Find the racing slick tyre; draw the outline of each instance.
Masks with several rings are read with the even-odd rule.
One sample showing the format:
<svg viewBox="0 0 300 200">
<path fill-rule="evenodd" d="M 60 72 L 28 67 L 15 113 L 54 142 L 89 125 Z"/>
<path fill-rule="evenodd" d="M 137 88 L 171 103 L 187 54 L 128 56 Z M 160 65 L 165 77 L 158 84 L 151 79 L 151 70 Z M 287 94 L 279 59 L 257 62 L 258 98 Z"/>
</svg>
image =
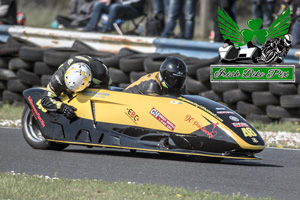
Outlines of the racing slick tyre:
<svg viewBox="0 0 300 200">
<path fill-rule="evenodd" d="M 271 119 L 266 115 L 248 114 L 250 115 L 246 115 L 246 120 L 250 122 L 256 122 L 254 121 L 261 122 L 267 124 L 274 122 L 271 120 L 273 119 Z"/>
<path fill-rule="evenodd" d="M 33 71 L 35 74 L 40 75 L 51 75 L 56 71 L 53 69 L 43 62 L 35 62 L 34 64 Z"/>
<path fill-rule="evenodd" d="M 276 105 L 279 105 L 279 102 L 278 97 L 277 97 L 269 91 L 260 91 L 258 92 L 253 92 L 252 94 L 252 98 L 253 104 L 257 105 L 258 106 Z"/>
<path fill-rule="evenodd" d="M 264 110 L 261 108 L 255 105 L 248 103 L 247 103 L 243 101 L 239 101 L 238 103 L 237 101 L 237 111 L 238 113 L 243 115 L 252 114 L 257 114 L 262 115 L 260 114 L 265 114 Z"/>
<path fill-rule="evenodd" d="M 8 69 L 12 71 L 16 71 L 20 69 L 24 69 L 31 70 L 33 65 L 31 62 L 24 61 L 23 59 L 18 58 L 14 58 L 10 60 L 8 65 Z"/>
<path fill-rule="evenodd" d="M 11 104 L 15 102 L 20 102 L 24 103 L 24 98 L 21 93 L 13 92 L 12 92 L 8 90 L 4 90 L 2 94 L 2 98 L 4 102 L 9 102 L 7 103 Z"/>
<path fill-rule="evenodd" d="M 32 148 L 37 149 L 42 149 L 47 150 L 45 149 L 56 150 L 62 150 L 69 146 L 68 144 L 61 144 L 50 142 L 47 141 L 42 135 L 40 130 L 39 129 L 38 124 L 33 115 L 29 107 L 26 105 L 23 112 L 22 117 L 22 130 L 23 136 L 26 141 Z"/>
<path fill-rule="evenodd" d="M 54 48 L 45 50 L 43 56 L 43 62 L 44 62 L 49 66 L 54 68 L 55 69 L 56 69 L 62 64 L 69 59 L 72 53 L 75 53 L 80 51 L 71 48 L 63 47 L 57 47 L 59 48 Z"/>
<path fill-rule="evenodd" d="M 130 82 L 132 83 L 136 81 L 142 77 L 143 76 L 147 74 L 147 73 L 143 71 L 144 72 L 137 72 L 134 71 L 130 72 Z"/>
<path fill-rule="evenodd" d="M 7 83 L 7 90 L 11 91 L 12 92 L 21 92 L 26 89 L 30 88 L 30 85 L 27 84 L 20 81 L 21 80 L 15 79 L 10 79 L 12 80 L 8 80 Z"/>
<path fill-rule="evenodd" d="M 7 89 L 6 88 L 7 82 L 5 81 L 1 81 L 0 79 L 0 91 Z"/>
<path fill-rule="evenodd" d="M 79 40 L 75 40 L 72 46 L 72 48 L 80 51 L 97 51 L 96 49 L 90 46 Z"/>
<path fill-rule="evenodd" d="M 268 91 L 269 85 L 269 83 L 253 83 L 249 84 L 248 82 L 244 83 L 240 82 L 242 83 L 238 83 L 238 87 L 243 91 L 249 92 L 262 91 Z"/>
<path fill-rule="evenodd" d="M 20 48 L 19 53 L 19 58 L 26 61 L 31 61 L 35 62 L 39 61 L 43 61 L 43 56 L 45 49 L 44 49 L 40 47 L 24 46 Z"/>
<path fill-rule="evenodd" d="M 234 90 L 229 90 L 223 93 L 223 99 L 226 104 L 230 105 L 238 102 L 239 101 L 244 101 L 248 99 L 249 99 L 249 98 L 248 94 L 239 89 L 232 89 Z"/>
<path fill-rule="evenodd" d="M 111 77 L 113 83 L 130 83 L 129 75 L 128 75 L 122 71 L 118 69 L 114 68 L 109 68 L 109 74 Z"/>
<path fill-rule="evenodd" d="M 196 76 L 198 80 L 202 82 L 209 81 L 210 79 L 210 68 L 208 65 L 207 67 L 203 67 L 197 70 L 196 72 Z"/>
<path fill-rule="evenodd" d="M 188 76 L 187 75 L 185 82 L 186 89 L 190 92 L 197 94 L 201 92 L 203 92 L 211 89 L 210 88 L 208 85 L 209 84 L 205 84 Z"/>
<path fill-rule="evenodd" d="M 120 58 L 119 62 L 119 66 L 121 70 L 125 72 L 138 71 L 143 71 L 144 69 L 144 60 L 148 57 L 155 55 L 158 55 L 156 54 L 150 54 L 145 53 L 143 54 L 135 54 L 125 57 Z"/>
<path fill-rule="evenodd" d="M 22 69 L 20 69 L 16 74 L 18 79 L 23 82 L 29 85 L 35 86 L 33 85 L 39 85 L 41 84 L 40 77 L 36 74 L 32 72 Z"/>
<path fill-rule="evenodd" d="M 280 98 L 280 103 L 281 107 L 286 108 L 299 108 L 300 106 L 300 96 L 298 95 L 282 95 Z"/>
<path fill-rule="evenodd" d="M 16 74 L 12 71 L 7 69 L 0 69 L 0 80 L 3 80 L 8 81 L 8 80 L 17 78 Z"/>
<path fill-rule="evenodd" d="M 199 93 L 200 96 L 210 99 L 217 102 L 221 102 L 222 100 L 222 99 L 215 91 L 211 90 L 210 90 L 208 91 L 207 91 Z"/>
<path fill-rule="evenodd" d="M 269 86 L 269 91 L 276 95 L 288 95 L 297 94 L 297 86 L 296 88 L 295 84 L 291 84 L 277 83 L 270 83 Z"/>
<path fill-rule="evenodd" d="M 211 85 L 212 90 L 216 91 L 217 92 L 221 92 L 221 93 L 225 92 L 229 90 L 237 89 L 238 87 L 238 83 L 229 83 L 219 82 L 221 83 L 217 82 L 212 82 Z"/>
<path fill-rule="evenodd" d="M 273 119 L 279 119 L 283 117 L 285 118 L 289 118 L 295 116 L 299 115 L 298 114 L 298 110 L 292 109 L 286 109 L 279 106 L 268 105 L 266 108 L 266 112 L 269 117 Z"/>
</svg>

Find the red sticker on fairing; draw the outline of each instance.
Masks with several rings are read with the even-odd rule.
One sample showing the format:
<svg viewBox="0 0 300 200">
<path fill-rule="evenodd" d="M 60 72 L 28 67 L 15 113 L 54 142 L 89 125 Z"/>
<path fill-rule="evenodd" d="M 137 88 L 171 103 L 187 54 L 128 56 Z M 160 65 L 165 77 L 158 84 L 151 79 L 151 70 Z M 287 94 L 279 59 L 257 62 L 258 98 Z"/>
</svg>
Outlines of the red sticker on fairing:
<svg viewBox="0 0 300 200">
<path fill-rule="evenodd" d="M 249 127 L 249 125 L 247 123 L 243 122 L 236 122 L 231 124 L 233 125 L 233 126 L 237 128 L 244 127 Z"/>
<path fill-rule="evenodd" d="M 171 131 L 173 132 L 176 126 L 165 117 L 153 107 L 150 112 L 150 114 L 154 117 L 161 123 Z"/>
</svg>

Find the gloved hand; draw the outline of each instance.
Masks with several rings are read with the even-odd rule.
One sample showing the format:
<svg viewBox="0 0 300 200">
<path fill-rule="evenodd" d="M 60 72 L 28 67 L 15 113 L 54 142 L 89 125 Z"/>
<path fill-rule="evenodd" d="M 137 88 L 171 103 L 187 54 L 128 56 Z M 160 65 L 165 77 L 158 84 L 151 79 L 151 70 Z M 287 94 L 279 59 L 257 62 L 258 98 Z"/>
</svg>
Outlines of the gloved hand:
<svg viewBox="0 0 300 200">
<path fill-rule="evenodd" d="M 63 103 L 61 107 L 62 114 L 68 119 L 70 120 L 74 120 L 78 117 L 77 116 L 75 112 L 77 109 L 74 107 Z"/>
</svg>

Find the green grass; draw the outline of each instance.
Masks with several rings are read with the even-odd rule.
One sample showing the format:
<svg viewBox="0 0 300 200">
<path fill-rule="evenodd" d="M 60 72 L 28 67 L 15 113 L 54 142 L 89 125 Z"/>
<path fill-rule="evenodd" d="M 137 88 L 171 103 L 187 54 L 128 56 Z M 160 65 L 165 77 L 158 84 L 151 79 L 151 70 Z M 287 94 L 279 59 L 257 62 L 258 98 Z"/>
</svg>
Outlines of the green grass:
<svg viewBox="0 0 300 200">
<path fill-rule="evenodd" d="M 11 105 L 6 103 L 1 106 L 0 107 L 0 120 L 20 120 L 21 118 L 24 107 L 24 105 L 14 104 Z"/>
<path fill-rule="evenodd" d="M 262 199 L 269 200 L 272 198 L 251 198 L 247 196 L 242 196 L 238 194 L 229 195 L 225 196 L 218 193 L 193 191 L 181 188 L 150 184 L 138 184 L 127 182 L 109 182 L 98 180 L 76 180 L 52 178 L 45 176 L 29 176 L 24 174 L 6 173 L 0 173 L 0 199 L 21 199 L 25 200 L 44 199 L 50 200 L 65 199 L 94 199 L 101 200 L 99 199 L 111 200 L 130 199 L 134 200 L 141 199 L 145 200 L 170 199 L 185 199 L 218 200 L 220 199 L 225 200 L 235 200 L 244 199 L 249 200 Z"/>
<path fill-rule="evenodd" d="M 253 127 L 257 130 L 261 131 L 265 131 L 276 132 L 281 131 L 295 133 L 299 133 L 300 135 L 300 125 L 298 122 L 292 123 L 293 122 L 288 122 L 280 123 L 276 122 L 268 124 L 264 124 L 261 122 L 250 122 Z"/>
</svg>

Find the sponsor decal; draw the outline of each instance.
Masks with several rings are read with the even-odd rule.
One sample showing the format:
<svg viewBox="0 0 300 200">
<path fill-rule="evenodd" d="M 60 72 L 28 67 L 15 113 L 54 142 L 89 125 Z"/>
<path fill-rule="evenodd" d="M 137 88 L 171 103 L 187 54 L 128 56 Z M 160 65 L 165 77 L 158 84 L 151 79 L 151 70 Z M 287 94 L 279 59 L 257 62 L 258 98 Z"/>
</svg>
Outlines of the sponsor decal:
<svg viewBox="0 0 300 200">
<path fill-rule="evenodd" d="M 32 108 L 31 111 L 35 119 L 40 121 L 40 124 L 43 126 L 41 127 L 45 127 L 45 123 L 41 117 L 39 112 L 37 110 L 35 106 L 31 97 L 30 95 L 28 98 L 27 98 Z"/>
<path fill-rule="evenodd" d="M 218 114 L 235 114 L 231 111 L 217 111 Z"/>
<path fill-rule="evenodd" d="M 92 96 L 100 98 L 105 98 L 109 96 L 110 96 L 110 94 L 103 92 L 99 92 L 88 90 L 89 91 L 85 90 L 83 93 L 83 95 L 88 96 Z"/>
<path fill-rule="evenodd" d="M 256 131 L 254 131 L 249 127 L 247 128 L 241 128 L 241 130 L 242 130 L 245 137 L 255 137 L 258 135 L 254 132 Z"/>
<path fill-rule="evenodd" d="M 179 105 L 184 103 L 179 101 L 173 100 L 172 101 L 171 99 L 170 104 L 179 104 Z"/>
<path fill-rule="evenodd" d="M 237 117 L 233 116 L 229 116 L 229 120 L 230 119 L 233 121 L 238 122 L 239 120 Z"/>
<path fill-rule="evenodd" d="M 247 123 L 243 122 L 235 122 L 231 124 L 233 125 L 233 126 L 237 128 L 244 127 L 249 127 L 249 125 Z"/>
<path fill-rule="evenodd" d="M 47 110 L 43 107 L 41 103 L 41 98 L 36 104 L 41 111 L 43 112 L 47 112 Z"/>
<path fill-rule="evenodd" d="M 176 126 L 165 117 L 156 109 L 153 107 L 150 112 L 150 114 L 154 117 L 161 123 L 171 131 L 173 132 Z"/>
<path fill-rule="evenodd" d="M 132 109 L 127 108 L 127 112 L 124 113 L 127 115 L 136 125 L 139 120 L 139 115 L 137 115 L 135 111 Z"/>
<path fill-rule="evenodd" d="M 216 114 L 212 112 L 203 106 L 202 106 L 187 99 L 182 97 L 179 97 L 178 99 L 185 102 L 190 104 L 206 112 L 221 122 L 223 122 L 223 119 L 222 119 Z"/>
<path fill-rule="evenodd" d="M 209 131 L 205 128 L 207 127 L 202 127 L 199 123 L 199 121 L 194 118 L 190 115 L 186 115 L 185 119 L 183 120 L 193 125 L 194 126 L 198 127 L 198 129 L 199 129 L 207 135 L 210 139 L 216 136 L 217 135 L 217 131 L 215 131 L 216 126 L 217 128 L 218 123 L 214 124 L 215 123 L 212 123 L 213 127 L 211 131 Z"/>
</svg>

